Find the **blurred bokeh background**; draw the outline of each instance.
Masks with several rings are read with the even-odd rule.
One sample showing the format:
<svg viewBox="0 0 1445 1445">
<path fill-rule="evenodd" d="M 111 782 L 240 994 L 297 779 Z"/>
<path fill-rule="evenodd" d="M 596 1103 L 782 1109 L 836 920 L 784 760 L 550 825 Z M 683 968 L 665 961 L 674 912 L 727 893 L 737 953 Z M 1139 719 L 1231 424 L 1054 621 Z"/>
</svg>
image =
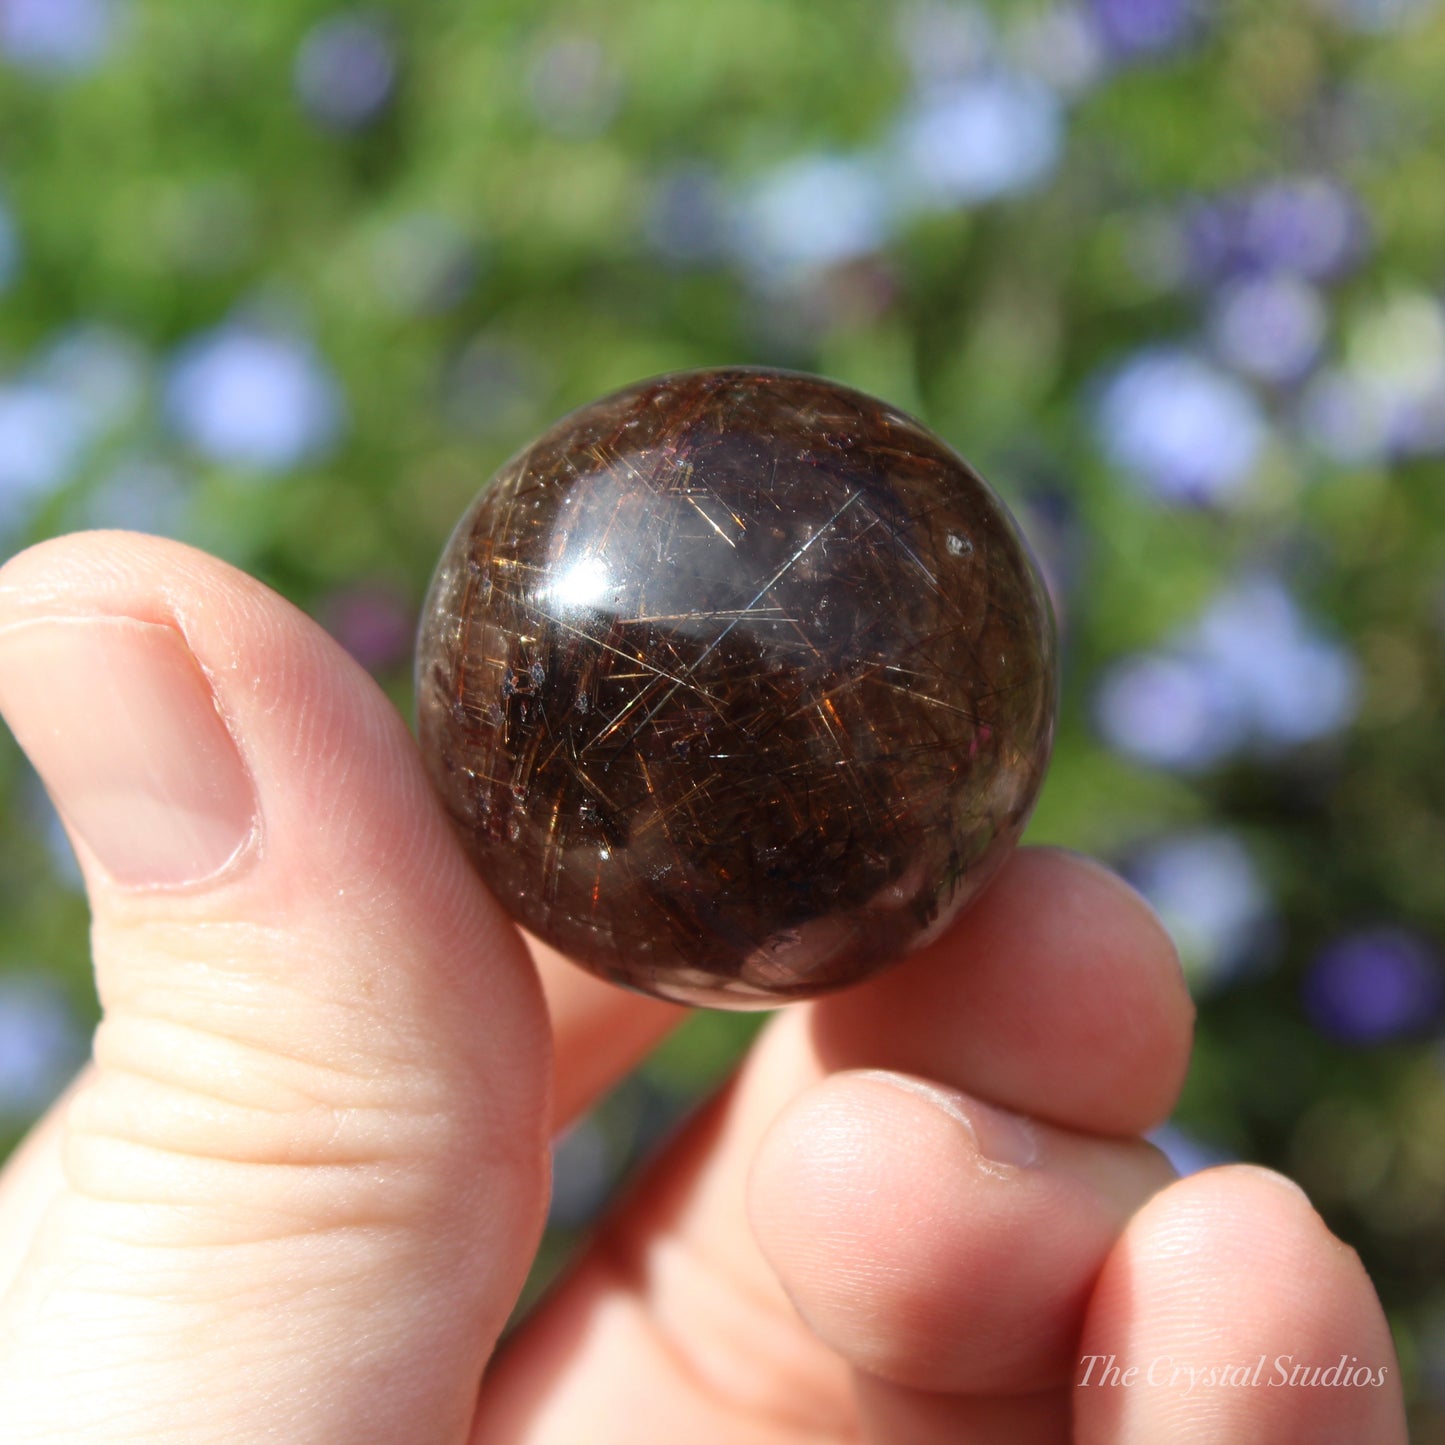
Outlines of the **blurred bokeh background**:
<svg viewBox="0 0 1445 1445">
<path fill-rule="evenodd" d="M 1445 1439 L 1445 317 L 1445 5 L 1432 0 L 1017 0 L 986 5 L 929 0 L 576 0 L 445 0 L 350 9 L 320 0 L 0 0 L 0 553 L 76 527 L 122 526 L 184 538 L 252 571 L 320 619 L 410 714 L 410 651 L 417 608 L 437 552 L 464 505 L 504 457 L 564 411 L 618 385 L 671 368 L 745 360 L 822 371 L 916 412 L 975 462 L 1013 502 L 1050 577 L 1066 642 L 1063 732 L 1031 837 L 1093 850 L 1126 871 L 1177 936 L 1201 1010 L 1197 1061 L 1165 1145 L 1183 1167 L 1244 1157 L 1294 1174 L 1374 1274 L 1398 1334 L 1419 1439 Z M 7 736 L 0 760 L 0 1154 L 78 1065 L 94 1015 L 79 877 L 44 792 Z M 727 1070 L 757 1021 L 705 1014 L 557 1146 L 557 1199 L 539 1281 L 585 1228 L 629 1165 Z"/>
</svg>

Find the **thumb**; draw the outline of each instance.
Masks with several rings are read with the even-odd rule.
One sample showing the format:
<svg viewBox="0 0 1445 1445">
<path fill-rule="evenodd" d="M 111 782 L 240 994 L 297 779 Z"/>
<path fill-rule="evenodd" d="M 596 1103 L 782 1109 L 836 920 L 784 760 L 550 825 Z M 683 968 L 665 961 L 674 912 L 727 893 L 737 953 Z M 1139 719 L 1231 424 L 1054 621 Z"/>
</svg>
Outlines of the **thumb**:
<svg viewBox="0 0 1445 1445">
<path fill-rule="evenodd" d="M 314 623 L 255 581 L 188 547 L 126 533 L 69 536 L 29 550 L 0 568 L 0 708 L 50 790 L 78 852 L 89 890 L 101 1019 L 91 1073 L 41 1133 L 57 1142 L 59 1175 L 0 1308 L 0 1412 L 10 1439 L 379 1441 L 464 1439 L 482 1368 L 520 1288 L 545 1216 L 548 1052 L 546 1009 L 520 939 L 472 873 L 429 790 L 409 732 L 371 680 Z M 19 1172 L 45 1169 L 43 1140 L 22 1159 Z"/>
</svg>

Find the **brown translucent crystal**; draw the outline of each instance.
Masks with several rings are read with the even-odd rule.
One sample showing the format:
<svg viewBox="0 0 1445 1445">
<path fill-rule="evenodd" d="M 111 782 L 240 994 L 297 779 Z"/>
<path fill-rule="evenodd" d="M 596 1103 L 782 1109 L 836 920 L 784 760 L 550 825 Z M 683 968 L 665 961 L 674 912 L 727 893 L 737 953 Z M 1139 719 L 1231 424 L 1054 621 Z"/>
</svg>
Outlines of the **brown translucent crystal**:
<svg viewBox="0 0 1445 1445">
<path fill-rule="evenodd" d="M 418 729 L 427 766 L 483 879 L 523 925 L 601 976 L 669 999 L 725 1007 L 761 1007 L 854 983 L 939 932 L 1003 862 L 1033 804 L 1050 751 L 1056 690 L 1052 615 L 1039 576 L 1003 504 L 961 459 L 921 425 L 876 399 L 808 375 L 733 368 L 671 375 L 630 387 L 567 416 L 505 467 L 462 518 L 441 559 L 426 606 L 418 653 Z"/>
</svg>

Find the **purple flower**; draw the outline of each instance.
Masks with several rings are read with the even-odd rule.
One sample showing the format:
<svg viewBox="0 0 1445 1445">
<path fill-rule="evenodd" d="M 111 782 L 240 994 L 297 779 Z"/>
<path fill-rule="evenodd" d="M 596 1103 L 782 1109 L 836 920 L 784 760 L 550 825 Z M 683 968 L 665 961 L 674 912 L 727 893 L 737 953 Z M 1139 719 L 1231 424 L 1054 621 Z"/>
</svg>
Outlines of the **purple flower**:
<svg viewBox="0 0 1445 1445">
<path fill-rule="evenodd" d="M 1338 182 L 1325 177 L 1298 176 L 1285 178 L 1260 186 L 1250 197 L 1245 215 L 1245 243 L 1259 265 L 1293 272 L 1312 279 L 1325 280 L 1335 276 L 1357 260 L 1364 241 L 1364 221 L 1357 200 Z"/>
<path fill-rule="evenodd" d="M 1420 938 L 1397 928 L 1380 928 L 1351 933 L 1334 941 L 1317 956 L 1304 981 L 1304 1004 L 1309 1017 L 1323 1033 L 1347 1043 L 1376 1044 L 1424 1032 L 1439 1018 L 1445 998 L 1445 975 L 1438 952 Z"/>
<path fill-rule="evenodd" d="M 1203 830 L 1164 838 L 1143 849 L 1125 865 L 1125 874 L 1157 911 L 1176 944 L 1193 991 L 1199 995 L 1234 979 L 1256 960 L 1272 929 L 1273 911 L 1270 897 L 1247 848 L 1234 834 L 1223 830 Z"/>
<path fill-rule="evenodd" d="M 1233 1162 L 1233 1156 L 1202 1141 L 1173 1123 L 1166 1123 L 1146 1135 L 1148 1141 L 1161 1151 L 1181 1177 L 1223 1164 Z"/>
<path fill-rule="evenodd" d="M 1352 721 L 1358 701 L 1358 667 L 1349 652 L 1307 620 L 1281 580 L 1263 572 L 1244 579 L 1218 593 L 1193 626 L 1180 630 L 1162 650 L 1122 659 L 1104 672 L 1095 700 L 1095 713 L 1102 735 L 1116 749 L 1150 765 L 1186 772 L 1205 770 L 1245 750 L 1264 757 L 1332 735 Z"/>
<path fill-rule="evenodd" d="M 0 0 L 0 55 L 18 67 L 56 76 L 78 74 L 96 68 L 111 50 L 119 28 L 120 8 L 116 0 Z"/>
<path fill-rule="evenodd" d="M 1316 281 L 1333 280 L 1357 265 L 1366 250 L 1367 232 L 1363 211 L 1354 195 L 1335 178 L 1293 174 L 1195 204 L 1185 215 L 1186 241 L 1194 273 L 1207 284 L 1238 275 L 1285 272 Z"/>
<path fill-rule="evenodd" d="M 79 473 L 96 442 L 132 418 L 140 407 L 149 379 L 149 361 L 141 347 L 125 334 L 99 325 L 81 325 L 58 334 L 14 381 L 0 386 L 0 534 L 12 533 L 26 523 L 35 504 L 63 487 Z"/>
<path fill-rule="evenodd" d="M 40 973 L 0 973 L 0 1118 L 27 1120 L 41 1112 L 57 1095 L 85 1060 L 86 1040 L 63 992 L 53 981 Z"/>
<path fill-rule="evenodd" d="M 1091 0 L 1090 6 L 1097 28 L 1108 50 L 1116 56 L 1126 60 L 1161 55 L 1180 48 L 1196 35 L 1200 27 L 1199 10 L 1194 0 Z"/>
<path fill-rule="evenodd" d="M 706 166 L 694 163 L 667 173 L 655 183 L 644 217 L 644 231 L 653 249 L 665 259 L 681 265 L 715 262 L 724 256 L 729 246 L 733 221 L 724 189 L 716 173 Z"/>
<path fill-rule="evenodd" d="M 763 178 L 743 201 L 736 238 L 744 264 L 764 281 L 778 280 L 866 256 L 881 247 L 889 235 L 892 219 L 882 178 L 877 168 L 866 160 L 836 155 L 814 155 L 788 163 Z"/>
<path fill-rule="evenodd" d="M 994 49 L 993 23 L 985 10 L 976 4 L 947 3 L 943 0 L 917 0 L 901 10 L 896 31 L 899 46 L 917 82 L 924 85 L 953 80 L 976 70 L 990 58 Z"/>
<path fill-rule="evenodd" d="M 354 130 L 365 126 L 379 115 L 391 97 L 395 85 L 396 59 L 390 35 L 380 22 L 366 15 L 338 15 L 315 26 L 306 36 L 297 55 L 293 80 L 298 96 L 306 111 L 321 124 L 337 130 Z"/>
<path fill-rule="evenodd" d="M 81 462 L 91 435 L 84 409 L 75 398 L 54 387 L 27 379 L 0 387 L 0 537 L 26 523 L 34 505 L 69 480 Z"/>
<path fill-rule="evenodd" d="M 1347 650 L 1323 635 L 1306 619 L 1281 579 L 1260 573 L 1219 593 L 1203 614 L 1185 645 L 1212 675 L 1218 687 L 1233 698 L 1245 716 L 1254 741 L 1265 748 L 1293 746 L 1335 733 L 1352 719 L 1358 700 L 1357 668 Z"/>
<path fill-rule="evenodd" d="M 1139 352 L 1108 379 L 1096 410 L 1096 426 L 1105 454 L 1141 488 L 1170 503 L 1225 504 L 1241 498 L 1249 488 L 1268 439 L 1268 426 L 1257 400 L 1243 385 L 1201 358 L 1179 348 L 1158 347 Z"/>
<path fill-rule="evenodd" d="M 1317 291 L 1306 282 L 1286 273 L 1241 278 L 1225 285 L 1214 298 L 1209 320 L 1210 336 L 1221 358 L 1238 370 L 1266 382 L 1289 383 L 1305 375 L 1318 356 L 1326 329 L 1326 311 Z"/>
<path fill-rule="evenodd" d="M 29 371 L 37 382 L 69 396 L 83 413 L 87 427 L 95 436 L 110 431 L 128 421 L 140 408 L 150 381 L 150 358 L 139 342 L 125 333 L 100 324 L 88 323 L 68 328 L 53 339 Z"/>
<path fill-rule="evenodd" d="M 1345 365 L 1322 374 L 1303 397 L 1300 416 L 1306 434 L 1323 452 L 1349 465 L 1391 458 L 1445 454 L 1445 312 L 1436 298 L 1425 293 L 1403 292 L 1355 318 L 1350 330 Z"/>
<path fill-rule="evenodd" d="M 344 419 L 338 384 L 308 343 L 295 336 L 229 323 L 186 344 L 175 360 L 166 387 L 166 410 L 173 426 L 184 439 L 210 460 L 264 473 L 280 473 L 326 454 L 336 443 Z"/>
<path fill-rule="evenodd" d="M 94 486 L 86 488 L 77 508 L 76 525 L 88 528 L 120 529 L 173 537 L 185 532 L 190 496 L 188 480 L 167 462 L 141 455 L 124 458 L 104 474 Z"/>
<path fill-rule="evenodd" d="M 1002 69 L 992 69 L 925 91 L 902 117 L 896 139 L 897 168 L 906 199 L 927 208 L 975 205 L 1037 188 L 1049 179 L 1061 159 L 1064 140 L 1064 119 L 1059 100 L 1048 86 L 1033 77 Z"/>
<path fill-rule="evenodd" d="M 1313 378 L 1301 397 L 1298 413 L 1299 426 L 1306 439 L 1322 454 L 1347 466 L 1382 461 L 1389 449 L 1389 400 L 1371 383 L 1340 369 L 1328 369 Z"/>
<path fill-rule="evenodd" d="M 391 587 L 381 584 L 359 584 L 336 591 L 326 599 L 321 610 L 321 620 L 324 626 L 361 665 L 372 671 L 382 671 L 401 663 L 410 653 L 416 626 L 415 611 Z"/>
<path fill-rule="evenodd" d="M 1091 14 L 1073 4 L 1063 3 L 1044 10 L 1021 14 L 1010 36 L 1009 51 L 1026 71 L 1037 76 L 1065 97 L 1077 96 L 1089 90 L 1104 77 L 1106 60 L 1103 39 Z"/>
<path fill-rule="evenodd" d="M 1116 750 L 1153 766 L 1183 772 L 1204 770 L 1235 752 L 1247 735 L 1247 720 L 1237 702 L 1196 656 L 1163 654 L 1140 654 L 1115 663 L 1103 675 L 1095 698 L 1095 714 L 1101 733 Z"/>
</svg>

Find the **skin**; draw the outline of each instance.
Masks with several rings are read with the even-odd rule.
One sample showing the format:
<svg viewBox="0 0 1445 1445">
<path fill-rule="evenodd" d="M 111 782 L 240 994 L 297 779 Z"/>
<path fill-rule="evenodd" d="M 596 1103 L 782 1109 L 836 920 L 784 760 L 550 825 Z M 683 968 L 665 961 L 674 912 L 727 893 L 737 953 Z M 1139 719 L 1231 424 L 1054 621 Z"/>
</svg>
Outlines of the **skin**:
<svg viewBox="0 0 1445 1445">
<path fill-rule="evenodd" d="M 249 577 L 180 544 L 113 532 L 58 538 L 0 568 L 0 630 L 37 616 L 129 617 L 176 626 L 206 673 L 256 786 L 266 826 L 255 845 L 204 884 L 150 889 L 117 885 L 77 841 L 94 916 L 93 951 L 104 1015 L 90 1066 L 0 1175 L 0 1417 L 18 1442 L 435 1442 L 440 1445 L 781 1445 L 1099 1442 L 1405 1441 L 1398 1371 L 1381 1307 L 1360 1264 L 1287 1180 L 1244 1165 L 1179 1179 L 1138 1135 L 1168 1115 L 1187 1067 L 1193 1013 L 1170 941 L 1146 904 L 1098 864 L 1056 849 L 1020 850 L 978 905 L 933 946 L 859 989 L 776 1014 L 727 1088 L 698 1114 L 621 1201 L 569 1276 L 495 1356 L 493 1350 L 545 1221 L 548 1142 L 683 1017 L 681 1010 L 606 987 L 518 934 L 470 870 L 428 789 L 408 730 L 370 679 L 305 616 Z M 1380 1388 L 1192 1388 L 1180 1369 L 1288 1356 L 1329 1366 L 1343 1353 L 1387 1372 Z M 1080 1385 L 1083 1358 L 1112 1356 L 1120 1367 L 1163 1360 L 1156 1382 Z"/>
</svg>

